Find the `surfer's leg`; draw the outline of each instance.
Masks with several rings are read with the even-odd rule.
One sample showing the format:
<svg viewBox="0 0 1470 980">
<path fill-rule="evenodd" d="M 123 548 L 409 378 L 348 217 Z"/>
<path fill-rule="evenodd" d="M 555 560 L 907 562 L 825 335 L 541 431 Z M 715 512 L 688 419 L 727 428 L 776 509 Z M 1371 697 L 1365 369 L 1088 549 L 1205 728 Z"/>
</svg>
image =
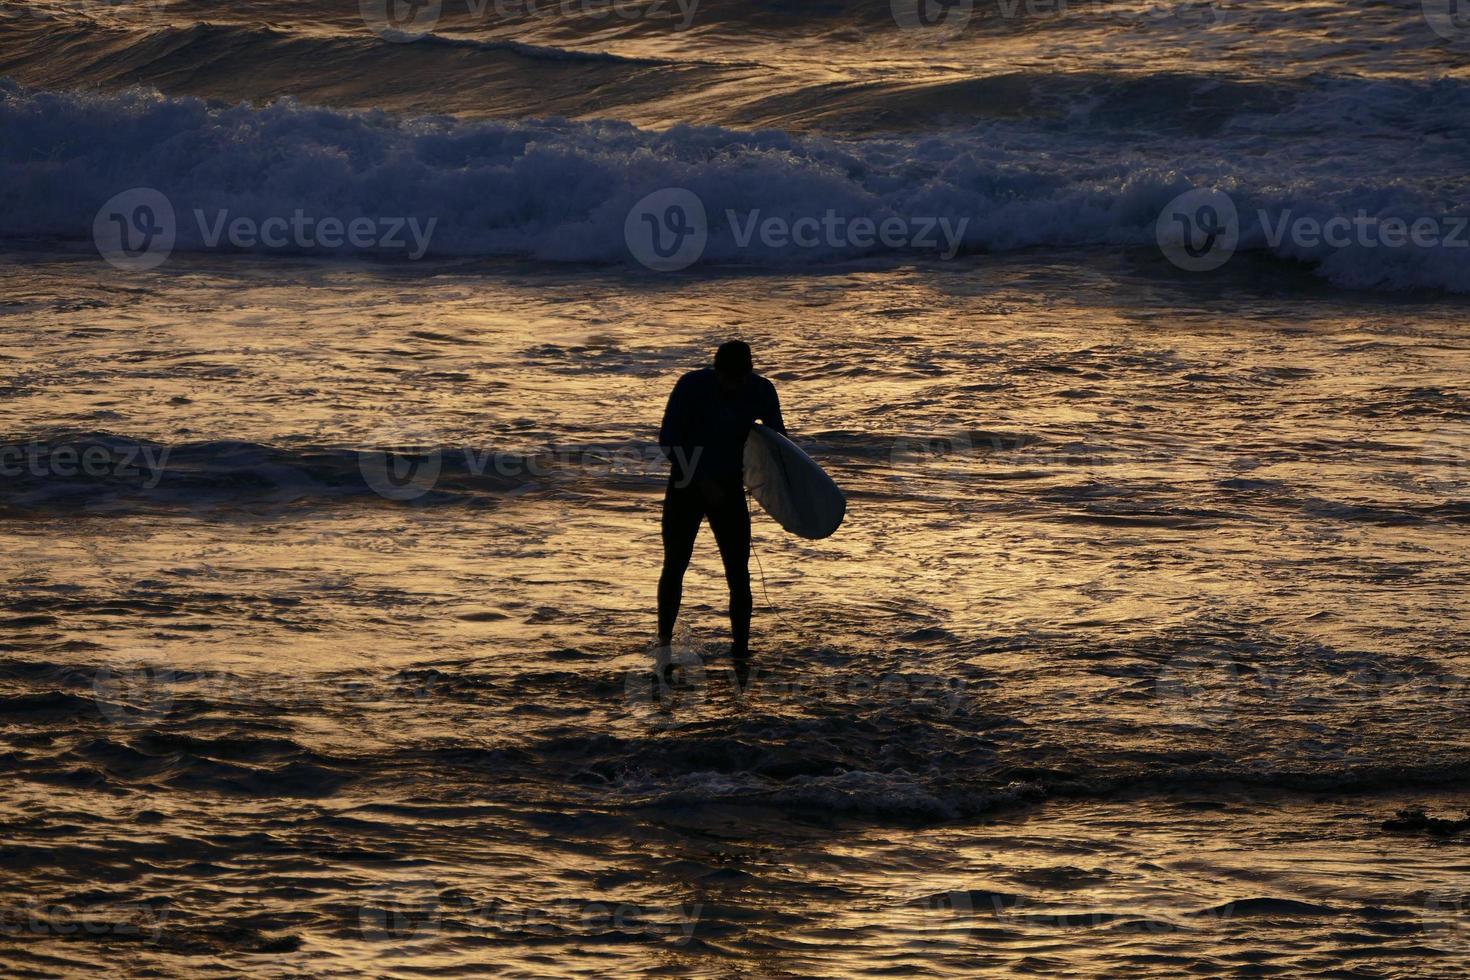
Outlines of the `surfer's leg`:
<svg viewBox="0 0 1470 980">
<path fill-rule="evenodd" d="M 683 578 L 689 564 L 704 510 L 700 495 L 693 486 L 677 487 L 671 481 L 666 491 L 662 514 L 663 566 L 658 585 L 658 643 L 666 646 L 671 641 L 681 602 Z"/>
<path fill-rule="evenodd" d="M 737 481 L 724 487 L 719 506 L 709 507 L 709 521 L 720 551 L 730 596 L 730 617 L 732 633 L 732 655 L 739 657 L 748 654 L 750 626 L 753 604 L 748 568 L 751 542 L 751 522 L 743 484 Z"/>
</svg>

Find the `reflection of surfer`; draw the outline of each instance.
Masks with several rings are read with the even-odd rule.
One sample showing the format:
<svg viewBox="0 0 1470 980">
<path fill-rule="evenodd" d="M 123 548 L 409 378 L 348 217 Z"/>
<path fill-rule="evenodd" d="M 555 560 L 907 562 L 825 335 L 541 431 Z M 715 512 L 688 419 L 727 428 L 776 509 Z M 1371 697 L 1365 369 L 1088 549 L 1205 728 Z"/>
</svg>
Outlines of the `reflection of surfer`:
<svg viewBox="0 0 1470 980">
<path fill-rule="evenodd" d="M 742 474 L 744 441 L 757 418 L 778 432 L 785 432 L 777 392 L 768 380 L 754 373 L 750 347 L 742 341 L 727 341 L 717 349 L 713 367 L 686 373 L 676 384 L 665 411 L 659 441 L 672 466 L 662 511 L 663 566 L 658 588 L 658 642 L 661 647 L 670 644 L 682 596 L 683 577 L 689 563 L 701 521 L 707 517 L 721 554 L 730 597 L 732 657 L 747 657 L 752 600 L 748 570 L 751 532 Z"/>
</svg>

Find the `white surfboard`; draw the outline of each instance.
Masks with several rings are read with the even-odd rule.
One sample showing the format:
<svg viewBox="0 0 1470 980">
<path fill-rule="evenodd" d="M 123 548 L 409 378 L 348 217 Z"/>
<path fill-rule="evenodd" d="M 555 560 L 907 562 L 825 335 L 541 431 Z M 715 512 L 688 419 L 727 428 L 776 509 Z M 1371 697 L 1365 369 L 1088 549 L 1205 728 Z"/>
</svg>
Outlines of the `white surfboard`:
<svg viewBox="0 0 1470 980">
<path fill-rule="evenodd" d="M 785 529 L 804 538 L 819 539 L 832 535 L 842 523 L 846 505 L 845 496 L 823 469 L 786 437 L 759 423 L 755 423 L 744 445 L 744 476 L 746 485 L 761 507 Z"/>
</svg>

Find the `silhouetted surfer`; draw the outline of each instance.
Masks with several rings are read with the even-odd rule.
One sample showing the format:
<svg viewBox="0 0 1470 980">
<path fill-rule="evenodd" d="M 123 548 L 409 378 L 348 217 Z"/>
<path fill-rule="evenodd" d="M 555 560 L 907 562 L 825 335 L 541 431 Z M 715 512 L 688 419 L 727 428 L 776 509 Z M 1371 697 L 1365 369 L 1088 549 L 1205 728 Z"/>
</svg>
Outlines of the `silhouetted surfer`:
<svg viewBox="0 0 1470 980">
<path fill-rule="evenodd" d="M 732 657 L 748 657 L 752 597 L 748 571 L 750 548 L 750 517 L 744 492 L 743 457 L 745 439 L 756 419 L 779 432 L 785 433 L 777 391 L 767 379 L 754 373 L 751 348 L 742 341 L 727 341 L 717 349 L 713 367 L 694 371 L 680 378 L 671 395 L 663 418 L 659 442 L 672 465 L 662 513 L 664 560 L 658 588 L 658 645 L 670 644 L 682 597 L 682 586 L 701 521 L 707 517 L 721 554 L 730 597 Z"/>
</svg>

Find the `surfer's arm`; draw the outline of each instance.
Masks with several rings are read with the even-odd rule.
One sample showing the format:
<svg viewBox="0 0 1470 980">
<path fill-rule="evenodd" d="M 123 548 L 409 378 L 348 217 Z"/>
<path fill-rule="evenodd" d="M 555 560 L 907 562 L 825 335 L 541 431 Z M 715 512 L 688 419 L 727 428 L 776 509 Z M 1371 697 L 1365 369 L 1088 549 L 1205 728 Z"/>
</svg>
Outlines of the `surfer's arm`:
<svg viewBox="0 0 1470 980">
<path fill-rule="evenodd" d="M 765 385 L 766 389 L 765 405 L 761 413 L 761 419 L 766 426 L 784 435 L 786 432 L 778 395 L 774 386 L 767 380 Z"/>
<path fill-rule="evenodd" d="M 673 460 L 675 448 L 686 446 L 688 426 L 688 394 L 686 381 L 681 378 L 671 393 L 663 416 L 659 436 L 659 443 L 667 459 Z"/>
</svg>

